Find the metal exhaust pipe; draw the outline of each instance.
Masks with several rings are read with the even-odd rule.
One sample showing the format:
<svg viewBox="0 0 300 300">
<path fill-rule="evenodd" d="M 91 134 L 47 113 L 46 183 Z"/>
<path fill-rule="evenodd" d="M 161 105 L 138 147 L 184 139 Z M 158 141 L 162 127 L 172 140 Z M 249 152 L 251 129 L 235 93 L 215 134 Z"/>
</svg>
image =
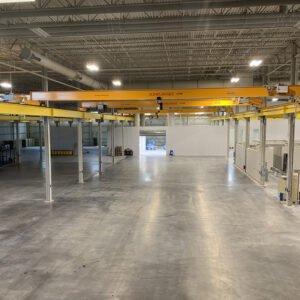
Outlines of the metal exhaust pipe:
<svg viewBox="0 0 300 300">
<path fill-rule="evenodd" d="M 31 63 L 34 63 L 44 67 L 50 69 L 67 77 L 68 79 L 76 81 L 81 83 L 94 89 L 106 89 L 107 87 L 103 84 L 80 72 L 73 70 L 58 63 L 32 50 L 28 48 L 23 48 L 20 54 L 20 58 L 27 61 Z"/>
</svg>

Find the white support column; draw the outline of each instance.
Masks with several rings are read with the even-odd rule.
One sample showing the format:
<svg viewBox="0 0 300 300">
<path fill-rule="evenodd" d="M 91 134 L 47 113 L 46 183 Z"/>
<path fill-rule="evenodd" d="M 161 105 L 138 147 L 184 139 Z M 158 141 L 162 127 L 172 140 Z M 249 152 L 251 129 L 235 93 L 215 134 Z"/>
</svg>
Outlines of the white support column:
<svg viewBox="0 0 300 300">
<path fill-rule="evenodd" d="M 15 127 L 14 126 L 15 122 L 12 122 L 11 125 L 11 129 L 12 141 L 15 142 L 15 128 L 14 130 Z"/>
<path fill-rule="evenodd" d="M 245 172 L 247 168 L 247 149 L 249 148 L 250 144 L 250 118 L 245 118 L 246 125 L 245 128 L 245 165 L 246 167 Z"/>
<path fill-rule="evenodd" d="M 115 163 L 115 121 L 111 121 L 111 155 L 113 166 Z"/>
<path fill-rule="evenodd" d="M 50 125 L 50 119 L 49 117 L 45 117 L 43 118 L 44 128 L 44 134 L 45 156 L 45 180 L 46 196 L 46 200 L 47 202 L 51 202 L 53 201 L 52 194 L 52 175 L 51 154 L 51 146 Z M 48 91 L 48 80 L 49 79 L 43 78 L 42 83 L 42 87 L 43 91 Z M 45 68 L 43 68 L 43 75 L 47 76 L 47 72 Z M 46 103 L 46 107 L 50 107 L 49 102 L 48 100 Z"/>
<path fill-rule="evenodd" d="M 115 121 L 111 121 L 111 148 L 112 160 L 112 164 L 115 164 Z"/>
<path fill-rule="evenodd" d="M 11 122 L 11 133 L 13 145 L 13 147 L 12 145 L 13 149 L 16 149 L 15 133 L 15 122 Z M 16 163 L 16 152 L 14 156 L 14 160 Z"/>
<path fill-rule="evenodd" d="M 45 163 L 46 161 L 45 170 L 46 197 L 46 201 L 49 202 L 53 201 L 52 196 L 52 178 L 51 159 L 51 150 L 50 131 L 50 122 L 49 117 L 44 117 L 44 133 L 45 153 Z"/>
<path fill-rule="evenodd" d="M 43 148 L 42 141 L 42 134 L 41 121 L 38 121 L 39 135 L 39 149 L 40 157 L 40 161 L 42 161 L 42 146 Z"/>
<path fill-rule="evenodd" d="M 20 136 L 19 121 L 16 121 L 16 161 L 18 165 L 21 163 L 21 145 Z"/>
<path fill-rule="evenodd" d="M 145 114 L 140 114 L 140 126 L 143 126 L 141 127 L 145 126 Z"/>
<path fill-rule="evenodd" d="M 89 142 L 90 146 L 93 146 L 94 145 L 93 136 L 93 124 L 91 121 L 89 124 Z"/>
<path fill-rule="evenodd" d="M 291 79 L 291 85 L 296 85 L 297 83 L 298 78 L 297 77 L 298 73 L 297 72 L 297 45 L 295 41 L 293 41 L 291 47 L 292 47 L 291 59 L 291 71 L 290 75 Z"/>
<path fill-rule="evenodd" d="M 295 129 L 295 114 L 289 114 L 288 117 L 288 152 L 287 173 L 287 205 L 289 206 L 293 204 L 293 197 L 292 199 L 293 191 L 293 181 L 294 165 L 293 167 L 294 159 L 294 149 Z"/>
<path fill-rule="evenodd" d="M 122 155 L 124 155 L 124 149 L 125 151 L 124 146 L 125 148 L 124 143 L 124 121 L 121 121 L 121 127 L 122 141 Z"/>
<path fill-rule="evenodd" d="M 229 160 L 230 154 L 230 119 L 228 119 L 227 121 L 226 119 L 227 125 L 227 147 L 226 156 L 227 160 Z"/>
<path fill-rule="evenodd" d="M 77 141 L 78 147 L 78 181 L 81 185 L 84 182 L 83 177 L 83 153 L 82 136 L 82 120 L 80 119 L 78 119 L 77 129 L 78 133 L 78 143 Z"/>
<path fill-rule="evenodd" d="M 225 125 L 225 121 L 223 118 L 221 121 L 221 125 L 224 126 Z M 222 111 L 221 116 L 223 116 L 224 118 L 225 114 L 224 111 L 223 113 Z"/>
<path fill-rule="evenodd" d="M 102 120 L 98 120 L 98 151 L 99 167 L 99 175 L 102 171 L 102 125 L 101 127 L 102 123 Z"/>
<path fill-rule="evenodd" d="M 265 116 L 261 117 L 260 118 L 260 170 L 261 180 L 261 184 L 264 185 L 267 180 L 268 182 L 268 173 L 267 164 L 265 159 L 266 141 L 266 120 Z"/>
<path fill-rule="evenodd" d="M 238 140 L 238 130 L 239 120 L 235 119 L 234 120 L 234 164 L 236 164 L 236 152 Z"/>
<path fill-rule="evenodd" d="M 31 138 L 30 126 L 30 122 L 27 122 L 26 125 L 26 133 L 27 139 Z"/>
<path fill-rule="evenodd" d="M 289 206 L 293 204 L 293 197 L 292 199 L 293 191 L 293 184 L 294 162 L 294 151 L 295 129 L 295 114 L 293 113 L 288 115 L 288 151 L 287 174 L 287 205 Z M 297 46 L 295 42 L 296 41 L 293 41 L 291 47 L 292 45 L 291 62 L 291 85 L 295 85 L 297 81 L 297 75 L 296 68 L 297 56 L 296 58 L 297 52 Z M 291 98 L 291 102 L 295 101 Z"/>
<path fill-rule="evenodd" d="M 174 126 L 174 113 L 168 113 L 168 118 L 167 116 L 168 122 L 168 126 Z"/>
<path fill-rule="evenodd" d="M 140 127 L 140 115 L 139 114 L 135 114 L 134 117 L 134 126 L 136 127 Z"/>
</svg>

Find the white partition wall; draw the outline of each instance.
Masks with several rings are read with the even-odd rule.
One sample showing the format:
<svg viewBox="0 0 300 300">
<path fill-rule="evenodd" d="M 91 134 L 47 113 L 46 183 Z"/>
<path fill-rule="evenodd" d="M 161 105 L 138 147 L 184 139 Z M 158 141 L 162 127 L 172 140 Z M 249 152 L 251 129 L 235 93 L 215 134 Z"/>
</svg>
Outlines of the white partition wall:
<svg viewBox="0 0 300 300">
<path fill-rule="evenodd" d="M 260 169 L 260 153 L 259 149 L 254 149 L 248 148 L 247 151 L 247 156 L 246 167 L 247 165 L 246 171 L 248 174 L 250 176 L 257 181 L 260 181 L 260 173 L 259 175 Z"/>
<path fill-rule="evenodd" d="M 140 128 L 143 128 L 141 127 L 128 127 L 124 126 L 124 149 L 129 148 L 133 150 L 133 156 L 139 156 L 140 151 L 139 146 L 139 136 Z M 120 127 L 116 127 L 115 130 L 115 146 L 122 146 L 122 128 Z M 108 147 L 110 147 L 109 139 L 108 139 Z"/>
<path fill-rule="evenodd" d="M 75 127 L 63 126 L 52 126 L 50 127 L 51 133 L 51 149 L 54 150 L 71 150 L 77 153 L 77 128 Z"/>
<path fill-rule="evenodd" d="M 167 154 L 171 150 L 173 150 L 175 156 L 226 156 L 226 126 L 218 126 L 192 125 L 190 126 L 174 126 L 170 127 L 166 126 L 158 127 L 124 127 L 124 140 L 125 148 L 128 147 L 132 149 L 135 157 L 139 155 L 139 134 L 140 130 L 147 131 L 153 131 L 157 130 L 166 132 L 166 144 Z M 115 131 L 115 146 L 121 145 L 121 128 L 117 127 Z"/>
<path fill-rule="evenodd" d="M 236 151 L 237 152 L 236 155 L 236 164 L 240 169 L 244 169 L 245 164 L 246 166 L 245 155 L 245 145 L 241 144 L 237 144 Z"/>
<path fill-rule="evenodd" d="M 226 137 L 227 133 L 226 130 L 226 126 L 204 126 L 189 126 L 167 127 L 166 134 L 166 138 L 167 154 L 170 150 L 174 150 L 174 155 L 179 156 L 226 156 Z"/>
</svg>

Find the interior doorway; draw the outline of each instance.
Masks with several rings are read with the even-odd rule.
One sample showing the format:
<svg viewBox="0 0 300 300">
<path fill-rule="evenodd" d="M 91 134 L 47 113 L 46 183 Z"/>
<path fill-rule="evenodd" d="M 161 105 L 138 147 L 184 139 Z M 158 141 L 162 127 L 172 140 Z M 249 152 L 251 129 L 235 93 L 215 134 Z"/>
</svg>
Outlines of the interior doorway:
<svg viewBox="0 0 300 300">
<path fill-rule="evenodd" d="M 141 130 L 140 133 L 139 139 L 140 155 L 166 155 L 166 131 L 162 130 L 156 131 L 158 130 Z"/>
</svg>

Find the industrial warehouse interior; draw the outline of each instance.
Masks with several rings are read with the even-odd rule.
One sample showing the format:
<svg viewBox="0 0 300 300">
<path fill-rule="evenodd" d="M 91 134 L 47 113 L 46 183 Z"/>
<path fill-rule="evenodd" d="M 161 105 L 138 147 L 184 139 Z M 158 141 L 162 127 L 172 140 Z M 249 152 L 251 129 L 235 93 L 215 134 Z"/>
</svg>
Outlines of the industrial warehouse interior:
<svg viewBox="0 0 300 300">
<path fill-rule="evenodd" d="M 0 300 L 98 299 L 133 300 L 232 300 L 299 299 L 300 257 L 300 94 L 299 75 L 300 45 L 300 0 L 149 0 L 0 0 Z"/>
</svg>

